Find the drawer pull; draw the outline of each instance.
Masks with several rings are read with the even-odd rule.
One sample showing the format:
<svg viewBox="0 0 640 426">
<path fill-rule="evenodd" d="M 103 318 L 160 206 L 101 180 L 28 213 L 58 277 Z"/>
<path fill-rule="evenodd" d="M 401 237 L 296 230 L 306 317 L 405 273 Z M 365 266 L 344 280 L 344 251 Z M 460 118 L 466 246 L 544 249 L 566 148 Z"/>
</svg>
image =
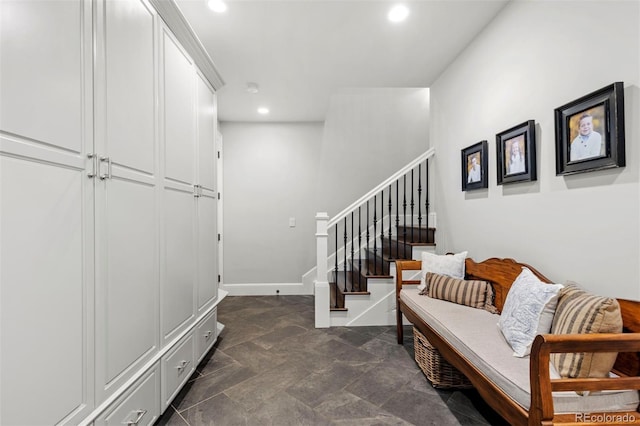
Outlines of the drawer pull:
<svg viewBox="0 0 640 426">
<path fill-rule="evenodd" d="M 205 340 L 207 340 L 211 337 L 212 333 L 212 331 L 207 331 L 204 335 Z"/>
<path fill-rule="evenodd" d="M 135 410 L 131 412 L 129 417 L 131 418 L 135 416 L 135 419 L 130 420 L 126 420 L 122 422 L 121 423 L 125 425 L 132 426 L 133 426 L 137 425 L 147 412 L 147 410 Z"/>
<path fill-rule="evenodd" d="M 190 361 L 184 360 L 175 368 L 178 370 L 178 374 L 182 373 L 182 372 L 186 367 L 186 366 L 190 364 Z"/>
</svg>

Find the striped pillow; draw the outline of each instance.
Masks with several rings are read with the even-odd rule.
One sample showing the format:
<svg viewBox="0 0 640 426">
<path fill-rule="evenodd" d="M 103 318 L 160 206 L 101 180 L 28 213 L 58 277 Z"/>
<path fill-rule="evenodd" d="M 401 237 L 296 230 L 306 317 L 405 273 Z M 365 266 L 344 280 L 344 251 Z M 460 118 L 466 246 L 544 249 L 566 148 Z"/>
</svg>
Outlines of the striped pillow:
<svg viewBox="0 0 640 426">
<path fill-rule="evenodd" d="M 552 334 L 614 333 L 622 333 L 622 319 L 619 303 L 615 299 L 593 295 L 580 288 L 574 283 L 568 283 L 561 291 L 551 330 Z M 617 357 L 617 353 L 551 353 L 551 360 L 561 377 L 577 378 L 592 377 L 608 377 Z"/>
<path fill-rule="evenodd" d="M 425 278 L 428 290 L 428 296 L 434 298 L 443 300 L 480 309 L 484 309 L 492 313 L 499 313 L 493 304 L 494 296 L 492 287 L 488 282 L 476 280 L 472 281 L 464 280 L 428 272 Z"/>
</svg>

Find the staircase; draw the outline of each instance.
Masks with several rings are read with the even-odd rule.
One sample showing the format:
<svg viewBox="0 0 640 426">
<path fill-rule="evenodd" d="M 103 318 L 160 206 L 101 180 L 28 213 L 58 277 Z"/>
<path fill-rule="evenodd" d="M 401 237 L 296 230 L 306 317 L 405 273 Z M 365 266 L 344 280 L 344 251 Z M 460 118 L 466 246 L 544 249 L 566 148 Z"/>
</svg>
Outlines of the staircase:
<svg viewBox="0 0 640 426">
<path fill-rule="evenodd" d="M 391 280 L 395 283 L 395 268 L 394 261 L 399 260 L 420 259 L 420 253 L 425 250 L 431 251 L 435 250 L 435 228 L 431 228 L 406 225 L 401 225 L 396 231 L 395 236 L 382 238 L 381 253 L 375 253 L 370 249 L 364 249 L 364 259 L 348 259 L 347 267 L 342 270 L 331 270 L 332 278 L 329 283 L 331 294 L 330 303 L 330 311 L 348 311 L 345 301 L 347 296 L 370 295 L 368 283 L 378 280 Z"/>
<path fill-rule="evenodd" d="M 395 260 L 406 259 L 420 259 L 423 251 L 435 252 L 435 213 L 430 211 L 429 188 L 429 160 L 434 154 L 434 150 L 429 150 L 373 189 L 360 199 L 331 219 L 324 213 L 317 214 L 317 267 L 302 278 L 313 276 L 316 301 L 316 327 L 347 326 L 395 325 Z"/>
</svg>

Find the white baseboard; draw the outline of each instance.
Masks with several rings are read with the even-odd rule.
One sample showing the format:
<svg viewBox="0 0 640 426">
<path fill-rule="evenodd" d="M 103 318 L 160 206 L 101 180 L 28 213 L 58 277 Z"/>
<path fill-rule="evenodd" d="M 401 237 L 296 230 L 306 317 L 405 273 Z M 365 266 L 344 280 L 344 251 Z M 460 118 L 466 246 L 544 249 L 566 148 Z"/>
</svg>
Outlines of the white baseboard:
<svg viewBox="0 0 640 426">
<path fill-rule="evenodd" d="M 261 296 L 284 295 L 310 295 L 314 294 L 314 289 L 304 285 L 303 283 L 249 283 L 245 284 L 223 284 L 219 287 L 228 292 L 230 296 Z"/>
</svg>

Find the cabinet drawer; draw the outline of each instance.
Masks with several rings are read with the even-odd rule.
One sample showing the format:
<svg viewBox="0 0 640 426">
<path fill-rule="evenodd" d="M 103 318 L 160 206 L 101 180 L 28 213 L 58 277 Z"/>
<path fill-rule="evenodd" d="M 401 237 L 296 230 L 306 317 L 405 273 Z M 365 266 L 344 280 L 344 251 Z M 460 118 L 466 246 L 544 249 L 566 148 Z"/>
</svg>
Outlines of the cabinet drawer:
<svg viewBox="0 0 640 426">
<path fill-rule="evenodd" d="M 152 425 L 158 418 L 160 414 L 159 400 L 160 388 L 160 378 L 157 364 L 153 369 L 148 372 L 136 382 L 130 391 L 127 392 L 123 398 L 117 401 L 111 406 L 95 421 L 95 425 L 128 425 L 133 426 Z"/>
<path fill-rule="evenodd" d="M 162 395 L 163 411 L 168 406 L 180 389 L 186 382 L 195 370 L 194 362 L 195 344 L 193 334 L 189 334 L 173 347 L 162 359 Z"/>
<path fill-rule="evenodd" d="M 195 331 L 196 345 L 196 364 L 200 362 L 204 356 L 211 348 L 217 339 L 217 308 L 214 308 L 196 327 Z"/>
</svg>

